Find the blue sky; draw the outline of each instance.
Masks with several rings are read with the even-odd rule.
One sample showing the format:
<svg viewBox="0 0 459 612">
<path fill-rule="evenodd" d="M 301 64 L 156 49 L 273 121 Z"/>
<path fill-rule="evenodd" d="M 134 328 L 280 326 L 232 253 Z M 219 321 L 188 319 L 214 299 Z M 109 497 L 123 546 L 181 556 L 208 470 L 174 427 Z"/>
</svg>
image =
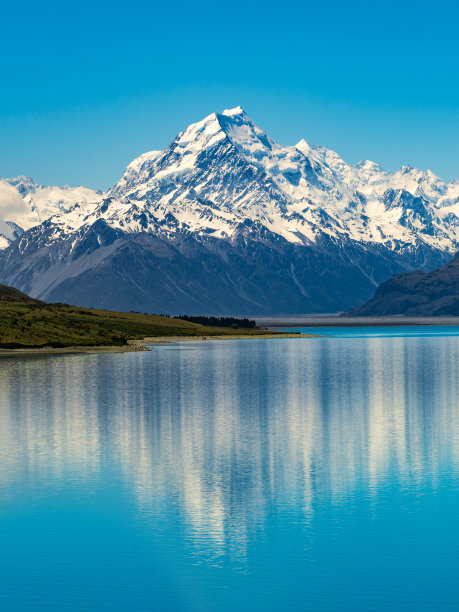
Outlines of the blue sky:
<svg viewBox="0 0 459 612">
<path fill-rule="evenodd" d="M 165 2 L 43 2 L 4 3 L 1 28 L 2 94 L 0 98 L 0 176 L 29 175 L 39 182 L 104 188 L 116 181 L 129 161 L 144 151 L 166 147 L 178 131 L 216 110 L 242 105 L 256 123 L 282 144 L 295 144 L 300 138 L 335 149 L 350 163 L 369 158 L 391 171 L 406 163 L 430 169 L 446 180 L 459 179 L 459 46 L 457 32 L 459 9 L 454 2 L 369 2 L 291 2 Z"/>
</svg>

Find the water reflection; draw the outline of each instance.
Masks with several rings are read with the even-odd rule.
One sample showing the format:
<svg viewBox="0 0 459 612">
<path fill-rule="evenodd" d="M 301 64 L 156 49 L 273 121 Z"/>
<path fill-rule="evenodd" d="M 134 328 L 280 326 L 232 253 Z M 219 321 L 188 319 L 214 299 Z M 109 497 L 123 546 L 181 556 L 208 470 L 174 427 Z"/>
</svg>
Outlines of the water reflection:
<svg viewBox="0 0 459 612">
<path fill-rule="evenodd" d="M 457 473 L 459 454 L 459 338 L 378 338 L 344 341 L 339 339 L 214 342 L 187 345 L 181 349 L 157 348 L 150 353 L 4 359 L 0 363 L 0 502 L 19 496 L 18 487 L 91 487 L 102 481 L 113 480 L 134 498 L 140 519 L 153 529 L 161 529 L 161 517 L 174 515 L 194 552 L 216 558 L 227 553 L 243 563 L 249 539 L 265 529 L 270 515 L 284 513 L 308 525 L 321 503 L 343 504 L 358 492 L 374 500 L 388 483 L 415 490 L 419 485 L 436 487 L 443 476 Z"/>
</svg>

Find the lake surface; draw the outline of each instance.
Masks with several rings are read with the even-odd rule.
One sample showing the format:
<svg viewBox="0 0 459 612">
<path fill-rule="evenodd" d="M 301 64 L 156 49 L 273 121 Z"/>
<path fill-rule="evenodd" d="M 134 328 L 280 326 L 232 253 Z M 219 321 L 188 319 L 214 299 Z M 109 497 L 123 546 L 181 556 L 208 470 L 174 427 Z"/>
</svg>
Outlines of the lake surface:
<svg viewBox="0 0 459 612">
<path fill-rule="evenodd" d="M 459 328 L 410 328 L 323 330 L 324 338 L 195 342 L 155 347 L 150 353 L 8 358 L 0 359 L 0 609 L 7 611 L 239 611 L 438 611 L 459 609 Z"/>
</svg>

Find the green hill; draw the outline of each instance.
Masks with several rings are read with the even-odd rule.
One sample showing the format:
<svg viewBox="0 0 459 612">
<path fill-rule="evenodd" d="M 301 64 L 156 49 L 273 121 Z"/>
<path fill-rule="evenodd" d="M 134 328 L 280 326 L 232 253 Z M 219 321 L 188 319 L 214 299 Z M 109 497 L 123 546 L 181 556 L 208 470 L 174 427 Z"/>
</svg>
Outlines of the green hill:
<svg viewBox="0 0 459 612">
<path fill-rule="evenodd" d="M 43 302 L 30 297 L 24 293 L 15 288 L 6 285 L 0 284 L 0 304 L 5 302 L 10 303 L 28 303 L 43 304 Z"/>
<path fill-rule="evenodd" d="M 262 336 L 268 333 L 262 330 L 246 329 L 236 329 L 206 326 L 171 317 L 91 309 L 63 304 L 47 304 L 34 299 L 15 289 L 0 284 L 0 348 L 64 347 L 71 346 L 97 346 L 122 345 L 131 340 L 148 337 L 231 336 L 247 335 Z"/>
</svg>

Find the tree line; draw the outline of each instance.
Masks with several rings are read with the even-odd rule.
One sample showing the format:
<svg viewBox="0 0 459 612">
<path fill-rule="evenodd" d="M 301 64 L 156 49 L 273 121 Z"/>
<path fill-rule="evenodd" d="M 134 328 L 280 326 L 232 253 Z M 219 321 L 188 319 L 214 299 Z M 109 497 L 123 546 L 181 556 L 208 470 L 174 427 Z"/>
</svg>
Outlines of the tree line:
<svg viewBox="0 0 459 612">
<path fill-rule="evenodd" d="M 245 318 L 226 317 L 204 316 L 197 316 L 181 315 L 176 318 L 190 322 L 208 326 L 221 327 L 230 327 L 234 329 L 240 328 L 247 329 L 256 329 L 256 321 Z"/>
</svg>

